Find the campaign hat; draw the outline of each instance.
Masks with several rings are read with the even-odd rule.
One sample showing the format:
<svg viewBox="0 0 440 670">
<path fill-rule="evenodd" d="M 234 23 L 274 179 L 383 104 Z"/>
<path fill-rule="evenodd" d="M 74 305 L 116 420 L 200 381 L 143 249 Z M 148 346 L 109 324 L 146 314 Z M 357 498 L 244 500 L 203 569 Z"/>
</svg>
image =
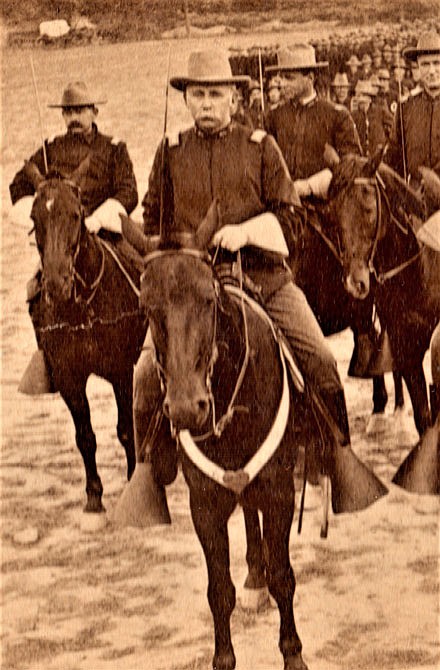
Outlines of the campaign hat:
<svg viewBox="0 0 440 670">
<path fill-rule="evenodd" d="M 61 102 L 47 105 L 50 108 L 59 108 L 76 107 L 78 108 L 95 106 L 106 103 L 106 100 L 100 100 L 90 94 L 85 83 L 82 81 L 76 81 L 68 84 L 63 92 Z"/>
<path fill-rule="evenodd" d="M 315 49 L 310 44 L 297 44 L 290 47 L 285 47 L 277 51 L 277 65 L 267 66 L 264 72 L 277 72 L 288 71 L 292 72 L 299 71 L 307 71 L 324 68 L 328 68 L 328 61 L 317 62 L 316 59 Z"/>
<path fill-rule="evenodd" d="M 251 78 L 246 75 L 233 75 L 227 52 L 221 49 L 206 49 L 190 53 L 187 66 L 187 74 L 182 76 L 175 76 L 170 78 L 170 85 L 174 88 L 181 91 L 185 91 L 188 85 L 229 85 L 249 83 Z"/>
<path fill-rule="evenodd" d="M 331 84 L 332 87 L 341 87 L 350 88 L 350 84 L 346 73 L 343 73 L 337 72 Z"/>
<path fill-rule="evenodd" d="M 404 57 L 411 61 L 416 61 L 419 56 L 424 55 L 431 55 L 440 54 L 440 35 L 434 31 L 429 31 L 421 35 L 417 43 L 416 47 L 408 47 L 403 50 Z"/>
</svg>

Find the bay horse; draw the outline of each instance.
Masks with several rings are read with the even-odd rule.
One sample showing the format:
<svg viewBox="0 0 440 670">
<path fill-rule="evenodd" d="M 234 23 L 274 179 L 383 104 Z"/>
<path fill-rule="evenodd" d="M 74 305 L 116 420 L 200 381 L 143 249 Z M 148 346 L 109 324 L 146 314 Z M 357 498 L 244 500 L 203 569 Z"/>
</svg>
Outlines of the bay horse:
<svg viewBox="0 0 440 670">
<path fill-rule="evenodd" d="M 423 369 L 423 358 L 429 346 L 431 335 L 440 316 L 440 297 L 436 288 L 440 271 L 439 254 L 418 244 L 415 232 L 425 216 L 424 203 L 393 170 L 380 161 L 383 155 L 379 154 L 369 159 L 346 155 L 333 169 L 333 177 L 328 194 L 331 223 L 343 269 L 345 289 L 355 299 L 366 300 L 372 291 L 381 324 L 387 329 L 396 368 L 403 374 L 412 402 L 416 427 L 421 436 L 430 425 L 430 415 L 425 376 Z"/>
<path fill-rule="evenodd" d="M 139 356 L 147 326 L 139 310 L 139 273 L 132 261 L 130 277 L 115 252 L 115 246 L 110 239 L 106 242 L 88 231 L 85 223 L 79 185 L 88 164 L 82 164 L 68 178 L 57 175 L 43 176 L 32 162 L 26 169 L 37 191 L 31 214 L 34 225 L 36 242 L 41 260 L 41 292 L 31 300 L 29 309 L 39 348 L 43 350 L 55 389 L 59 391 L 73 418 L 76 434 L 76 443 L 84 462 L 86 477 L 86 503 L 84 512 L 103 512 L 102 498 L 103 488 L 96 466 L 96 438 L 91 425 L 90 408 L 86 393 L 86 385 L 89 375 L 95 374 L 109 381 L 113 388 L 118 411 L 117 434 L 126 454 L 128 480 L 135 468 L 135 455 L 132 416 L 132 382 L 133 366 Z M 129 256 L 133 262 L 134 249 Z"/>
<path fill-rule="evenodd" d="M 355 338 L 355 348 L 348 372 L 357 376 L 355 369 L 358 358 L 358 343 L 356 337 L 362 324 L 363 332 L 371 331 L 374 298 L 372 293 L 365 301 L 360 301 L 345 291 L 343 269 L 335 244 L 330 240 L 331 234 L 328 230 L 328 205 L 318 202 L 311 204 L 306 203 L 307 213 L 306 222 L 300 232 L 297 252 L 291 264 L 296 284 L 302 289 L 313 312 L 325 336 L 329 336 L 343 331 L 348 328 L 352 328 Z M 378 425 L 374 420 L 384 413 L 388 401 L 388 397 L 383 374 L 369 375 L 367 361 L 358 361 L 363 369 L 362 376 L 372 376 L 373 388 L 373 398 L 372 419 L 368 425 Z M 395 410 L 403 407 L 404 403 L 402 380 L 400 373 L 393 372 L 395 396 Z"/>
<path fill-rule="evenodd" d="M 248 562 L 262 561 L 264 566 L 258 566 L 279 609 L 280 619 L 279 647 L 283 657 L 285 670 L 308 670 L 301 655 L 302 645 L 296 629 L 293 608 L 295 580 L 289 557 L 289 540 L 294 511 L 295 496 L 293 475 L 300 439 L 291 414 L 300 410 L 301 400 L 289 391 L 286 366 L 269 320 L 251 301 L 220 283 L 206 251 L 215 228 L 203 223 L 198 229 L 195 248 L 181 248 L 171 240 L 164 241 L 164 248 L 147 254 L 141 282 L 140 304 L 149 321 L 156 353 L 156 364 L 163 390 L 163 410 L 179 443 L 183 473 L 189 488 L 192 521 L 203 549 L 208 569 L 208 599 L 214 620 L 215 648 L 212 667 L 216 670 L 233 670 L 236 664 L 230 629 L 230 618 L 235 605 L 235 590 L 230 573 L 228 520 L 237 504 L 242 504 L 245 513 Z M 338 477 L 353 453 L 348 446 L 340 449 L 329 447 L 339 454 L 329 466 L 336 502 L 342 508 L 360 509 L 386 493 L 386 488 L 368 479 L 357 478 L 351 494 L 338 492 Z M 135 244 L 140 234 L 126 218 L 122 227 L 124 235 Z M 137 244 L 138 251 L 145 254 L 150 249 L 145 235 Z M 263 544 L 261 540 L 257 510 L 263 514 Z"/>
</svg>

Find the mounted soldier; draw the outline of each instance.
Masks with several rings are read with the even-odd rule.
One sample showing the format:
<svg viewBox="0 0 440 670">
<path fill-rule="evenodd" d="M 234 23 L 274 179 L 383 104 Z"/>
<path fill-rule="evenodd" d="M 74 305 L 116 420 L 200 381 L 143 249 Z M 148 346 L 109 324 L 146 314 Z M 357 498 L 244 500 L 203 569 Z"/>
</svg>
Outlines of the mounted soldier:
<svg viewBox="0 0 440 670">
<path fill-rule="evenodd" d="M 85 212 L 85 221 L 89 231 L 96 232 L 103 228 L 120 233 L 120 213 L 131 214 L 138 202 L 137 186 L 131 160 L 125 143 L 100 133 L 97 127 L 98 106 L 106 102 L 90 94 L 84 82 L 76 81 L 69 84 L 65 89 L 60 103 L 50 104 L 49 108 L 61 109 L 67 133 L 44 141 L 44 145 L 30 157 L 29 163 L 37 168 L 42 175 L 57 174 L 68 177 L 83 165 L 81 181 L 81 199 Z M 32 227 L 30 216 L 36 187 L 29 174 L 29 168 L 25 165 L 15 176 L 9 188 L 13 206 L 10 212 L 11 221 L 23 227 Z M 50 380 L 51 374 L 45 361 L 47 376 L 42 365 L 42 356 L 33 356 L 25 374 L 37 388 L 43 376 Z M 41 289 L 41 271 L 40 266 L 36 275 L 27 284 L 27 299 L 32 310 L 32 302 L 39 296 Z M 55 391 L 53 387 L 46 389 L 43 384 L 42 390 Z"/>
<path fill-rule="evenodd" d="M 301 221 L 300 203 L 281 152 L 274 139 L 263 130 L 253 131 L 230 121 L 235 86 L 244 80 L 246 76 L 233 76 L 226 52 L 209 50 L 191 53 L 188 64 L 188 75 L 170 78 L 171 86 L 182 92 L 187 106 L 194 120 L 194 126 L 181 134 L 168 146 L 163 141 L 157 150 L 149 180 L 148 190 L 143 200 L 145 235 L 158 235 L 160 222 L 178 232 L 194 232 L 215 198 L 219 204 L 221 226 L 212 239 L 217 266 L 237 268 L 237 253 L 241 252 L 242 269 L 262 296 L 267 312 L 285 335 L 298 361 L 307 382 L 323 400 L 334 424 L 338 427 L 339 438 L 330 429 L 325 436 L 338 448 L 351 442 L 343 388 L 334 358 L 302 291 L 293 283 L 291 272 L 286 261 L 295 244 L 295 228 Z M 161 405 L 162 395 L 157 374 L 151 337 L 149 333 L 134 373 L 134 418 L 137 455 L 142 458 L 141 450 L 146 436 L 150 433 L 152 417 Z M 168 426 L 156 435 L 156 444 L 160 449 L 162 440 L 169 454 L 170 435 Z M 172 213 L 161 212 L 162 202 L 171 204 Z M 171 468 L 167 484 L 175 475 L 175 468 Z"/>
</svg>

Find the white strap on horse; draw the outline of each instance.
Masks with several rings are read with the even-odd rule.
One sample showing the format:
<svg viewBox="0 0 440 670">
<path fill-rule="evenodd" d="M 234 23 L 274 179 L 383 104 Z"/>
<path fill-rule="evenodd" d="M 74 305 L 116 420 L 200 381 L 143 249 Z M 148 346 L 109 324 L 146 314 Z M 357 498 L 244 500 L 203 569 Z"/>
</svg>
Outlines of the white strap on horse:
<svg viewBox="0 0 440 670">
<path fill-rule="evenodd" d="M 283 382 L 282 394 L 276 416 L 271 428 L 266 438 L 254 455 L 243 468 L 237 471 L 227 471 L 206 457 L 196 444 L 188 430 L 180 431 L 178 435 L 180 444 L 188 458 L 207 476 L 222 486 L 231 490 L 239 496 L 245 488 L 259 473 L 275 453 L 284 435 L 289 415 L 290 405 L 290 396 L 286 362 L 287 357 L 290 364 L 294 366 L 296 379 L 295 383 L 300 390 L 304 392 L 304 380 L 285 344 L 278 339 L 274 326 L 270 318 L 261 306 L 244 293 L 242 297 L 239 288 L 227 285 L 226 291 L 246 300 L 249 306 L 255 311 L 268 323 L 279 346 L 280 359 L 282 364 Z"/>
</svg>

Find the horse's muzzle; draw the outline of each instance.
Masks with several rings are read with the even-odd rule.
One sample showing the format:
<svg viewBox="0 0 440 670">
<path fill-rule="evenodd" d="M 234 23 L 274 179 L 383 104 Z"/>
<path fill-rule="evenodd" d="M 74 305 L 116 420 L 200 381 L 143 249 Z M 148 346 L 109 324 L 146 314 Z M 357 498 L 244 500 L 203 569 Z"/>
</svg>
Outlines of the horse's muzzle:
<svg viewBox="0 0 440 670">
<path fill-rule="evenodd" d="M 363 300 L 368 296 L 370 289 L 370 274 L 367 266 L 365 265 L 357 264 L 351 267 L 344 280 L 344 284 L 346 291 L 356 299 Z"/>
<path fill-rule="evenodd" d="M 198 431 L 206 422 L 210 414 L 210 399 L 208 394 L 199 394 L 191 398 L 181 395 L 177 398 L 172 399 L 168 392 L 163 403 L 163 412 L 177 430 L 181 430 Z"/>
</svg>

